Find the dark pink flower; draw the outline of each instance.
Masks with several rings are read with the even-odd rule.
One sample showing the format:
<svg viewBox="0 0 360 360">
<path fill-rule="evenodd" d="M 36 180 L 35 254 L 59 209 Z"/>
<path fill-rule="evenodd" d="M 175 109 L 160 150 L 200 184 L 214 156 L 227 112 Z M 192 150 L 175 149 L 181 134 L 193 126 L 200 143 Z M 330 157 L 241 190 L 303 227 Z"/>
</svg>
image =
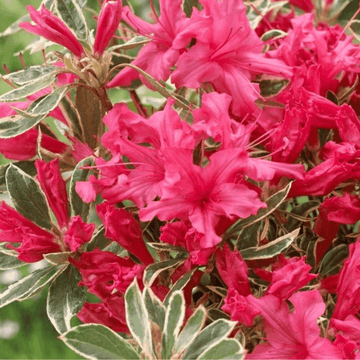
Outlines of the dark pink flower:
<svg viewBox="0 0 360 360">
<path fill-rule="evenodd" d="M 95 224 L 91 224 L 83 222 L 83 221 L 79 215 L 78 216 L 72 217 L 69 226 L 68 230 L 66 231 L 64 240 L 67 245 L 71 251 L 76 252 L 80 246 L 86 243 L 91 240 L 92 235 L 95 228 Z"/>
<path fill-rule="evenodd" d="M 19 26 L 24 29 L 31 33 L 39 35 L 51 41 L 61 45 L 65 47 L 71 51 L 75 56 L 80 57 L 84 56 L 85 52 L 82 46 L 71 31 L 65 24 L 64 22 L 53 14 L 42 5 L 41 9 L 42 10 L 38 11 L 30 5 L 26 7 L 30 14 L 31 20 L 37 24 L 35 26 L 30 23 L 26 22 L 20 23 Z"/>
<path fill-rule="evenodd" d="M 82 322 L 87 323 L 92 323 L 105 325 L 111 329 L 116 332 L 129 333 L 129 330 L 127 326 L 125 314 L 125 301 L 123 297 L 115 294 L 107 298 L 101 303 L 92 303 L 86 302 L 84 306 L 77 316 Z"/>
<path fill-rule="evenodd" d="M 281 255 L 279 255 L 278 262 L 273 265 L 271 272 L 263 269 L 254 270 L 256 274 L 262 277 L 266 280 L 270 281 L 270 284 L 265 294 L 271 294 L 285 300 L 289 298 L 294 292 L 300 289 L 310 281 L 318 276 L 314 274 L 308 274 L 312 267 L 305 263 L 305 257 L 299 258 L 295 257 L 288 259 Z"/>
<path fill-rule="evenodd" d="M 229 288 L 227 293 L 227 297 L 223 300 L 225 304 L 220 308 L 231 315 L 231 320 L 236 321 L 247 326 L 251 326 L 255 317 L 260 314 L 260 309 L 255 305 L 254 307 L 254 297 L 250 294 L 246 296 L 240 295 L 235 288 Z"/>
<path fill-rule="evenodd" d="M 142 237 L 142 231 L 139 222 L 128 212 L 122 209 L 117 209 L 112 205 L 106 202 L 96 206 L 97 212 L 105 228 L 105 236 L 119 244 L 142 261 L 146 266 L 154 262 L 154 261 L 147 248 Z"/>
<path fill-rule="evenodd" d="M 349 315 L 355 315 L 360 309 L 360 242 L 359 240 L 349 245 L 349 256 L 346 260 L 342 269 L 339 275 L 339 279 L 337 289 L 337 300 L 333 315 L 334 319 L 344 320 Z"/>
<path fill-rule="evenodd" d="M 118 27 L 121 19 L 122 9 L 122 5 L 121 0 L 105 0 L 102 5 L 99 15 L 94 46 L 94 54 L 97 56 L 101 55 L 104 51 L 108 44 Z"/>
<path fill-rule="evenodd" d="M 239 295 L 246 296 L 251 294 L 249 281 L 248 280 L 248 268 L 245 262 L 242 258 L 240 254 L 237 250 L 233 251 L 230 250 L 227 244 L 225 244 L 222 250 L 218 249 L 216 253 L 216 266 L 222 279 L 228 287 L 236 290 Z"/>
<path fill-rule="evenodd" d="M 26 132 L 12 138 L 0 139 L 0 151 L 6 158 L 14 160 L 28 160 L 36 156 L 36 150 L 39 132 L 33 128 Z M 67 145 L 45 134 L 42 134 L 41 143 L 41 147 L 54 153 L 63 153 L 68 149 Z M 16 111 L 12 107 L 24 110 L 31 104 L 31 101 L 24 101 L 26 102 L 4 103 L 0 103 L 0 116 L 5 117 L 13 115 L 16 115 Z M 59 116 L 53 112 L 48 115 L 53 116 L 59 119 Z"/>
<path fill-rule="evenodd" d="M 82 276 L 82 281 L 78 284 L 81 286 L 87 286 L 88 291 L 96 295 L 101 299 L 104 300 L 114 293 L 119 292 L 120 294 L 124 294 L 127 288 L 136 276 L 139 282 L 141 283 L 144 266 L 136 264 L 131 260 L 127 258 L 122 258 L 111 252 L 97 249 L 90 252 L 86 252 L 82 253 L 78 260 L 70 259 L 70 260 L 79 270 Z"/>
<path fill-rule="evenodd" d="M 68 201 L 66 189 L 66 183 L 62 178 L 59 166 L 59 157 L 47 163 L 42 160 L 36 160 L 35 165 L 38 173 L 37 178 L 47 198 L 50 207 L 54 213 L 59 224 L 60 228 L 67 227 L 69 220 L 68 205 Z"/>
<path fill-rule="evenodd" d="M 61 251 L 60 246 L 56 243 L 54 235 L 47 231 L 39 227 L 10 207 L 5 202 L 1 202 L 0 207 L 0 229 L 2 230 L 0 233 L 0 242 L 20 243 L 19 248 L 9 244 L 6 246 L 13 249 L 19 253 L 18 259 L 30 263 L 39 261 L 43 259 L 43 254 L 57 252 Z"/>
</svg>

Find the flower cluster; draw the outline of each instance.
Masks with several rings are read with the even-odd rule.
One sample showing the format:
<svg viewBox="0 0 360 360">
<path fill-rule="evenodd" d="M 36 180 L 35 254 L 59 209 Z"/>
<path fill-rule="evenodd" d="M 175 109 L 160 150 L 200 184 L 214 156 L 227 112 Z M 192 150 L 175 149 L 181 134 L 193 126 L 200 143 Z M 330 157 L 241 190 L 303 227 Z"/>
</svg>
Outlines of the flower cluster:
<svg viewBox="0 0 360 360">
<path fill-rule="evenodd" d="M 0 208 L 0 253 L 30 263 L 45 259 L 61 268 L 50 286 L 48 314 L 60 333 L 71 331 L 70 320 L 52 314 L 52 298 L 62 274 L 70 275 L 65 315 L 76 315 L 84 323 L 103 324 L 114 331 L 133 335 L 132 314 L 137 312 L 126 303 L 135 278 L 150 313 L 149 327 L 153 342 L 159 342 L 150 358 L 180 358 L 187 353 L 184 346 L 176 345 L 180 324 L 169 336 L 171 305 L 178 290 L 183 291 L 186 308 L 178 317 L 192 321 L 203 309 L 210 327 L 222 318 L 233 321 L 236 330 L 227 334 L 245 349 L 248 359 L 357 359 L 360 352 L 360 273 L 360 235 L 357 229 L 360 218 L 359 182 L 360 178 L 360 86 L 358 82 L 360 46 L 348 32 L 349 27 L 358 40 L 356 13 L 345 27 L 333 23 L 341 13 L 336 2 L 290 1 L 244 2 L 240 0 L 159 1 L 160 15 L 150 0 L 152 22 L 141 19 L 119 0 L 104 0 L 100 9 L 95 38 L 88 30 L 78 2 L 72 0 L 75 23 L 58 6 L 56 15 L 43 5 L 39 11 L 28 5 L 32 23 L 21 23 L 20 27 L 66 48 L 65 53 L 53 52 L 44 66 L 36 66 L 3 76 L 15 89 L 0 97 L 0 151 L 7 158 L 17 161 L 0 169 L 0 186 L 6 187 L 14 208 L 2 201 Z M 146 337 L 133 337 L 147 357 L 150 353 Z M 122 101 L 114 103 L 111 93 L 123 96 Z M 93 295 L 85 300 L 79 288 Z M 68 299 L 82 298 L 70 306 Z M 57 119 L 54 124 L 46 120 L 48 116 Z"/>
</svg>

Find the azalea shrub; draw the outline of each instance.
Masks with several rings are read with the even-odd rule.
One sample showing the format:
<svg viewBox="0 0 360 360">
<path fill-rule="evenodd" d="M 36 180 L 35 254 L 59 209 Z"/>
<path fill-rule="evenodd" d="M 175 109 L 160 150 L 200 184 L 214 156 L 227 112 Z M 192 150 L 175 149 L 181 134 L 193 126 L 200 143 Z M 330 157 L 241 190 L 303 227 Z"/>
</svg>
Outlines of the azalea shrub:
<svg viewBox="0 0 360 360">
<path fill-rule="evenodd" d="M 100 12 L 88 8 L 85 0 L 44 0 L 38 9 L 27 6 L 28 14 L 2 33 L 1 37 L 24 30 L 37 36 L 27 49 L 43 52 L 43 63 L 1 76 L 13 89 L 0 96 L 0 151 L 10 162 L 0 168 L 0 189 L 8 199 L 0 204 L 0 269 L 6 270 L 42 261 L 42 267 L 0 291 L 0 307 L 33 297 L 47 287 L 47 313 L 62 342 L 87 359 L 360 359 L 360 234 L 358 228 L 360 217 L 360 87 L 358 76 L 360 69 L 360 23 L 355 12 L 350 20 L 340 21 L 349 1 L 273 0 L 171 0 L 149 1 L 151 12 L 147 21 L 136 15 L 130 4 L 115 0 L 100 1 Z M 84 13 L 90 12 L 97 22 L 97 29 L 89 29 Z M 71 320 L 75 316 L 84 324 L 73 326 Z M 55 43 L 63 50 L 47 49 Z"/>
</svg>

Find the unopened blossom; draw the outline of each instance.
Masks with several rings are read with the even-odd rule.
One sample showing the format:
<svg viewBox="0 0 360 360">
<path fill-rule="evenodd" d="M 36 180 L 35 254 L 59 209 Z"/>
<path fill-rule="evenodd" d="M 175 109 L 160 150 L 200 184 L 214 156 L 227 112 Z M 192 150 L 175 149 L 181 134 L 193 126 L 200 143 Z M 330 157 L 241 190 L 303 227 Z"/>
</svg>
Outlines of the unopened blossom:
<svg viewBox="0 0 360 360">
<path fill-rule="evenodd" d="M 121 0 L 105 0 L 102 5 L 99 15 L 94 46 L 93 50 L 95 55 L 97 56 L 101 55 L 104 51 L 108 44 L 118 27 L 121 19 L 122 11 L 122 5 Z"/>
<path fill-rule="evenodd" d="M 82 46 L 71 31 L 63 21 L 45 8 L 44 4 L 43 4 L 40 11 L 38 11 L 30 5 L 25 6 L 29 12 L 31 19 L 36 25 L 32 25 L 31 23 L 25 22 L 20 23 L 19 26 L 24 29 L 31 33 L 39 35 L 49 40 L 65 47 L 71 51 L 75 56 L 80 57 L 84 56 L 85 52 Z"/>
</svg>

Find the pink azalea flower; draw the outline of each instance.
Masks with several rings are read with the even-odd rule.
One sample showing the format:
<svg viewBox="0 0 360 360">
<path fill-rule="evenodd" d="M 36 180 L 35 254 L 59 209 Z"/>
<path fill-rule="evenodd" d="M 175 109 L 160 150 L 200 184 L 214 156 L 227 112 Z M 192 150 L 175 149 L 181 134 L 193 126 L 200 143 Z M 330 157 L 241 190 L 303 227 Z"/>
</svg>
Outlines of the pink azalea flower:
<svg viewBox="0 0 360 360">
<path fill-rule="evenodd" d="M 20 23 L 19 26 L 24 29 L 31 33 L 39 35 L 51 41 L 61 45 L 65 47 L 71 51 L 75 56 L 80 57 L 84 56 L 85 52 L 82 46 L 71 31 L 62 20 L 57 17 L 48 10 L 42 5 L 41 9 L 42 10 L 38 11 L 30 5 L 25 6 L 29 12 L 32 21 L 36 23 L 36 25 L 26 22 Z"/>
<path fill-rule="evenodd" d="M 210 158 L 210 164 L 204 168 L 192 164 L 192 151 L 172 149 L 167 149 L 166 178 L 162 196 L 160 201 L 149 203 L 146 209 L 141 209 L 139 214 L 142 221 L 149 221 L 156 215 L 162 221 L 170 220 L 176 217 L 182 219 L 189 219 L 195 229 L 205 236 L 201 245 L 203 248 L 215 246 L 222 239 L 215 233 L 215 228 L 219 221 L 221 215 L 231 219 L 238 217 L 247 217 L 251 214 L 256 214 L 259 208 L 265 206 L 258 198 L 258 194 L 245 185 L 234 182 L 236 172 L 240 169 L 233 164 L 242 163 L 244 156 L 244 152 L 238 149 L 226 150 L 215 153 Z"/>
<path fill-rule="evenodd" d="M 288 304 L 284 301 L 272 295 L 268 295 L 262 298 L 253 300 L 259 308 L 264 319 L 264 330 L 267 336 L 267 342 L 256 346 L 254 351 L 246 357 L 250 359 L 335 359 L 342 358 L 341 351 L 331 343 L 329 339 L 320 337 L 320 329 L 317 323 L 317 319 L 325 312 L 325 305 L 320 294 L 317 290 L 299 292 L 292 295 L 289 299 L 295 309 L 290 313 Z"/>
<path fill-rule="evenodd" d="M 148 37 L 153 40 L 143 47 L 132 64 L 138 66 L 158 80 L 167 80 L 170 74 L 170 69 L 176 62 L 180 54 L 190 41 L 201 29 L 198 25 L 186 17 L 181 8 L 182 0 L 174 0 L 170 1 L 164 0 L 160 0 L 161 15 L 156 18 L 156 24 L 148 24 L 130 12 L 129 7 L 125 7 L 123 11 L 123 19 L 140 34 Z M 136 70 L 129 68 L 125 68 L 108 83 L 107 87 L 110 88 L 118 86 L 122 86 L 131 85 L 132 80 L 139 78 L 139 74 Z"/>
<path fill-rule="evenodd" d="M 122 9 L 122 5 L 121 0 L 105 0 L 102 5 L 102 7 L 99 14 L 96 34 L 94 46 L 94 53 L 96 57 L 102 54 L 118 27 L 121 19 Z"/>
<path fill-rule="evenodd" d="M 142 236 L 142 231 L 140 225 L 133 216 L 133 215 L 122 209 L 118 209 L 106 202 L 96 206 L 97 212 L 105 228 L 105 236 L 112 240 L 116 241 L 119 244 L 142 261 L 146 266 L 154 262 L 154 260 L 147 249 Z"/>
<path fill-rule="evenodd" d="M 262 53 L 264 44 L 252 29 L 246 16 L 246 8 L 241 1 L 229 0 L 216 1 L 212 0 L 201 0 L 204 9 L 200 12 L 194 12 L 192 16 L 193 21 L 203 23 L 200 27 L 207 30 L 203 33 L 196 34 L 196 44 L 187 52 L 181 55 L 177 63 L 177 67 L 172 76 L 172 80 L 178 87 L 183 86 L 198 88 L 204 83 L 208 82 L 212 84 L 215 91 L 227 93 L 233 97 L 232 112 L 236 115 L 241 116 L 254 111 L 255 107 L 254 101 L 260 97 L 258 87 L 251 83 L 252 77 L 256 74 L 264 73 L 287 77 L 292 76 L 292 71 L 282 62 L 275 59 L 267 59 Z"/>
<path fill-rule="evenodd" d="M 359 350 L 360 346 L 360 320 L 354 315 L 348 315 L 345 319 L 341 320 L 334 318 L 333 317 L 330 321 L 329 327 L 331 330 L 334 329 L 338 332 L 337 337 L 341 334 L 345 336 L 350 340 L 355 342 L 357 346 L 356 346 Z"/>
</svg>

